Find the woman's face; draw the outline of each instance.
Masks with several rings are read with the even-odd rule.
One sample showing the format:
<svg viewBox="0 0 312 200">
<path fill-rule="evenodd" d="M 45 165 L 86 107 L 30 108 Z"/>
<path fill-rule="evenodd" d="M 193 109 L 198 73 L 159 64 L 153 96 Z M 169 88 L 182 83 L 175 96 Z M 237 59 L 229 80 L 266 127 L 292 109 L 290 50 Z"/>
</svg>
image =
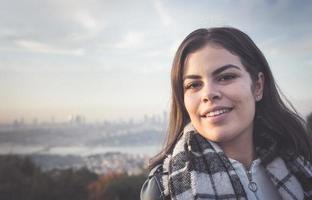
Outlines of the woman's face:
<svg viewBox="0 0 312 200">
<path fill-rule="evenodd" d="M 263 76 L 260 72 L 258 76 L 258 81 L 253 84 L 250 76 L 241 62 L 238 56 L 232 54 L 227 50 L 222 47 L 213 44 L 209 44 L 193 53 L 189 54 L 186 60 L 183 77 L 184 97 L 185 106 L 193 125 L 198 132 L 207 139 L 219 143 L 226 143 L 243 138 L 251 138 L 253 127 L 253 121 L 255 113 L 255 102 L 262 99 Z"/>
</svg>

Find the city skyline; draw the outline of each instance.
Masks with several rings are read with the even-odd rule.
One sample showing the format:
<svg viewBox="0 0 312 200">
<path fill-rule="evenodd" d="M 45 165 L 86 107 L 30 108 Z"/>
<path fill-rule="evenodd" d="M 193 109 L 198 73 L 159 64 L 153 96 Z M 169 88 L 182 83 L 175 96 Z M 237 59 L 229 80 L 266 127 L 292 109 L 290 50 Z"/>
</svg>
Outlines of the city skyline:
<svg viewBox="0 0 312 200">
<path fill-rule="evenodd" d="M 3 123 L 4 122 L 0 123 L 0 127 L 2 126 L 6 127 L 7 126 L 17 126 L 17 127 L 25 125 L 31 125 L 35 126 L 40 125 L 47 125 L 66 124 L 70 124 L 74 125 L 75 124 L 80 125 L 89 124 L 122 123 L 132 123 L 157 122 L 168 123 L 168 113 L 165 111 L 161 113 L 154 113 L 150 115 L 145 114 L 136 118 L 131 117 L 129 118 L 118 118 L 109 120 L 105 119 L 99 120 L 92 120 L 88 119 L 83 115 L 70 115 L 67 119 L 61 120 L 56 120 L 53 116 L 49 119 L 41 119 L 37 117 L 30 119 L 26 119 L 22 117 L 20 118 L 16 118 L 12 121 Z"/>
<path fill-rule="evenodd" d="M 57 122 L 67 121 L 70 116 L 81 115 L 89 121 L 118 120 L 117 119 L 141 118 L 145 115 L 160 114 L 164 111 L 169 111 L 170 101 L 170 68 L 174 54 L 180 42 L 192 31 L 198 28 L 217 26 L 234 26 L 246 32 L 257 44 L 267 58 L 277 82 L 285 95 L 304 117 L 312 111 L 312 94 L 310 90 L 312 71 L 312 28 L 310 20 L 312 16 L 312 2 L 306 0 L 294 1 L 289 0 L 241 1 L 224 0 L 218 1 L 174 1 L 152 0 L 117 1 L 99 0 L 86 1 L 80 0 L 47 0 L 43 1 L 33 0 L 25 1 L 9 0 L 1 0 L 0 36 L 0 123 L 11 123 L 16 119 L 23 119 L 29 122 L 36 118 L 40 121 L 49 121 L 53 119 Z"/>
</svg>

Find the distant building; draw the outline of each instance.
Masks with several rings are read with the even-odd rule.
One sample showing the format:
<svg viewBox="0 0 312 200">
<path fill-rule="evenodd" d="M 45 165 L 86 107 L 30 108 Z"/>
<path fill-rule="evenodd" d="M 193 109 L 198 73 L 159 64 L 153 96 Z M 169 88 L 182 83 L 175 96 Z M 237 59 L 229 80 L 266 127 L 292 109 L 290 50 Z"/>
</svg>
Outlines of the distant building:
<svg viewBox="0 0 312 200">
<path fill-rule="evenodd" d="M 84 116 L 80 115 L 72 115 L 69 117 L 69 121 L 70 123 L 79 125 L 87 123 L 86 122 L 86 120 Z"/>
</svg>

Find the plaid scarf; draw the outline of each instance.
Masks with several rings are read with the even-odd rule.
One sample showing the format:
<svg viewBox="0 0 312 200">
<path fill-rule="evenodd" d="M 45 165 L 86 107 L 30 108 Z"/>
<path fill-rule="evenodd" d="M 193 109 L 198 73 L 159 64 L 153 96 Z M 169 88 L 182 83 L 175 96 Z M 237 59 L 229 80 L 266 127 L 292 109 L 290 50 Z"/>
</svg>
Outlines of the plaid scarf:
<svg viewBox="0 0 312 200">
<path fill-rule="evenodd" d="M 176 144 L 171 155 L 168 155 L 163 164 L 163 170 L 167 172 L 162 176 L 161 185 L 164 195 L 174 200 L 209 199 L 219 199 L 240 200 L 247 199 L 246 194 L 238 176 L 229 160 L 219 146 L 212 142 L 208 141 L 203 137 L 189 124 L 184 128 L 183 135 Z M 267 140 L 264 147 L 256 147 L 256 151 L 266 169 L 268 175 L 277 189 L 282 199 L 302 199 L 298 194 L 298 186 L 300 189 L 300 184 L 304 191 L 304 199 L 312 199 L 312 167 L 310 163 L 304 162 L 301 157 L 292 158 L 288 157 L 281 159 L 280 157 L 274 158 L 270 156 L 272 151 L 276 148 L 276 144 L 272 143 L 273 140 Z"/>
</svg>

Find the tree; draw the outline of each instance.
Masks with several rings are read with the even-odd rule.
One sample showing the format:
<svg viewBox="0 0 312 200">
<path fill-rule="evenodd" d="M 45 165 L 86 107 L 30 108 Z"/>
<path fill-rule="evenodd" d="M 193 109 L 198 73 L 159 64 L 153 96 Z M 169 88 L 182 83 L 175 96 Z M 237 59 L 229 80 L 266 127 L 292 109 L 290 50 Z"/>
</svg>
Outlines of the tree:
<svg viewBox="0 0 312 200">
<path fill-rule="evenodd" d="M 141 187 L 146 179 L 147 178 L 143 175 L 139 175 L 133 176 L 123 175 L 125 176 L 122 176 L 118 179 L 114 181 L 110 184 L 107 187 L 104 193 L 105 200 L 127 200 L 140 199 L 140 191 Z"/>
<path fill-rule="evenodd" d="M 21 199 L 31 199 L 31 197 L 34 192 L 33 187 L 33 183 L 34 177 L 37 177 L 41 173 L 40 168 L 35 165 L 29 158 L 25 157 L 21 157 L 14 155 L 7 155 L 5 156 L 0 156 L 0 195 L 2 200 Z"/>
<path fill-rule="evenodd" d="M 55 170 L 48 172 L 52 180 L 52 184 L 50 187 L 50 193 L 52 197 L 53 195 L 53 199 L 64 200 L 85 200 L 89 197 L 88 190 L 88 186 L 89 184 L 97 179 L 97 175 L 91 172 L 84 168 L 77 170 L 70 169 L 62 170 Z"/>
<path fill-rule="evenodd" d="M 89 184 L 88 189 L 90 196 L 89 195 L 89 200 L 102 200 L 104 199 L 104 195 L 107 187 L 110 183 L 111 182 L 123 175 L 121 173 L 113 172 L 108 173 L 108 174 L 100 176 L 99 179 Z"/>
<path fill-rule="evenodd" d="M 64 170 L 54 170 L 46 172 L 42 172 L 40 168 L 34 164 L 31 158 L 14 155 L 4 155 L 0 157 L 0 200 L 54 200 L 56 199 L 61 200 L 87 200 L 89 195 L 87 186 L 98 178 L 96 174 L 91 172 L 84 168 L 77 170 L 70 169 Z"/>
<path fill-rule="evenodd" d="M 93 196 L 90 196 L 90 200 L 127 200 L 140 199 L 140 191 L 141 187 L 146 179 L 146 177 L 144 174 L 133 176 L 129 176 L 125 174 L 111 173 L 109 175 L 103 176 L 97 181 L 93 183 L 89 186 L 89 193 Z"/>
</svg>

